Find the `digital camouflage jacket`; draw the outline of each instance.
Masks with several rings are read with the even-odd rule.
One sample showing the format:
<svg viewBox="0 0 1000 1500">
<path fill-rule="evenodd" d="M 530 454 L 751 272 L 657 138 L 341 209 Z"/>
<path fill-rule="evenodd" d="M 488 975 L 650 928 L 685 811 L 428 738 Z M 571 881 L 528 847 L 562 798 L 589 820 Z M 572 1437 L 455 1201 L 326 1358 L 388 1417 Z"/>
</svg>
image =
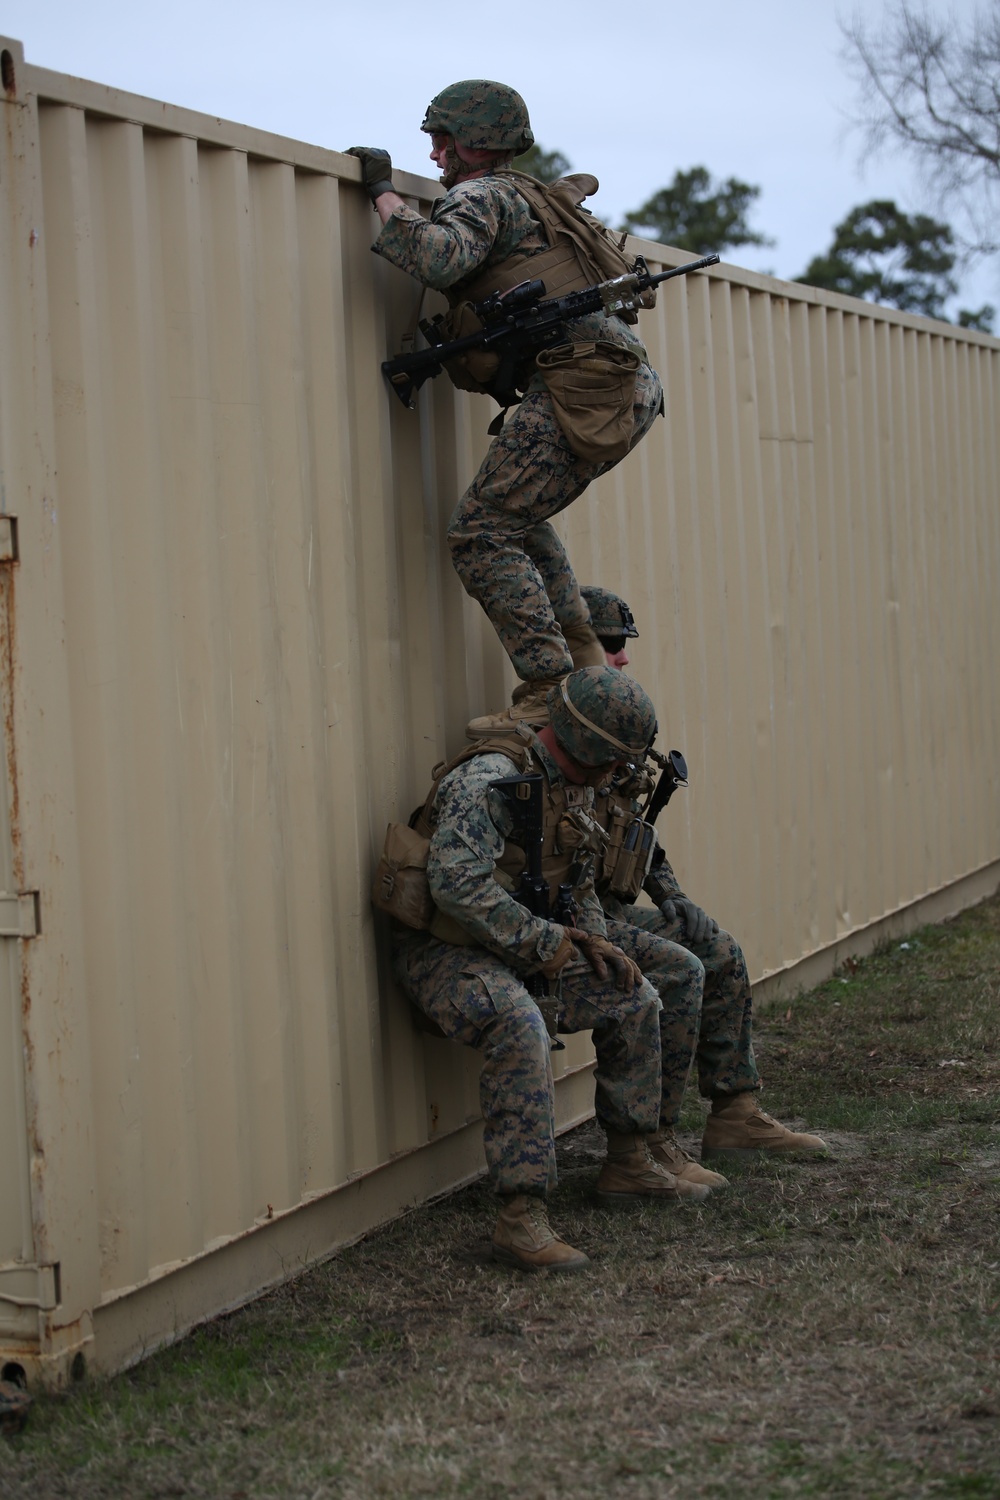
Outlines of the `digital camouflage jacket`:
<svg viewBox="0 0 1000 1500">
<path fill-rule="evenodd" d="M 547 238 L 527 202 L 509 179 L 489 174 L 458 184 L 434 202 L 429 219 L 407 205 L 396 210 L 382 228 L 373 248 L 378 254 L 431 289 L 460 293 L 463 280 L 471 280 L 515 254 L 547 250 Z M 644 345 L 622 320 L 595 313 L 566 324 L 567 341 L 603 340 L 632 350 L 645 362 L 649 361 Z"/>
<path fill-rule="evenodd" d="M 516 773 L 516 768 L 504 754 L 492 751 L 463 762 L 443 778 L 432 808 L 434 824 L 427 864 L 428 885 L 435 904 L 444 915 L 453 918 L 478 942 L 520 972 L 533 970 L 556 954 L 565 929 L 559 923 L 531 915 L 496 878 L 496 863 L 501 859 L 513 825 L 507 805 L 500 793 L 490 790 L 490 783 Z M 601 936 L 606 936 L 604 916 L 590 879 L 575 892 L 579 911 L 574 924 L 583 930 Z M 537 738 L 531 747 L 534 760 L 552 786 L 567 785 L 558 765 Z M 586 787 L 585 809 L 593 807 L 593 791 Z"/>
</svg>

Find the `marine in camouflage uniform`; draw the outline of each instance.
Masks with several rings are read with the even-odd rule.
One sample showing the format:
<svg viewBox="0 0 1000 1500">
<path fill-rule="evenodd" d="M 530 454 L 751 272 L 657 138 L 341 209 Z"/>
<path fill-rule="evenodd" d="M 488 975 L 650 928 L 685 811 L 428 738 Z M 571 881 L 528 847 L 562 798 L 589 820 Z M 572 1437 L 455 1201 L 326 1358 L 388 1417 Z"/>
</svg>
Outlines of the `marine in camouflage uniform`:
<svg viewBox="0 0 1000 1500">
<path fill-rule="evenodd" d="M 514 694 L 521 706 L 515 714 L 543 723 L 547 686 L 577 666 L 603 663 L 568 556 L 550 522 L 613 464 L 591 462 L 574 454 L 558 422 L 545 383 L 536 371 L 527 384 L 526 394 L 491 445 L 476 476 L 451 518 L 447 534 L 453 562 L 466 591 L 481 603 L 526 687 Z M 367 186 L 384 225 L 373 249 L 426 286 L 446 292 L 454 307 L 466 286 L 476 283 L 475 301 L 487 294 L 488 272 L 516 255 L 529 257 L 523 277 L 531 280 L 530 258 L 550 249 L 545 232 L 504 167 L 533 143 L 526 107 L 514 90 L 489 81 L 475 80 L 450 86 L 432 101 L 422 126 L 434 138 L 433 158 L 445 169 L 442 181 L 449 190 L 435 202 L 428 220 L 391 191 L 389 156 L 366 148 L 351 148 L 361 158 Z M 634 352 L 640 360 L 633 409 L 633 447 L 662 408 L 662 389 L 641 342 L 621 319 L 595 314 L 568 322 L 566 341 L 601 340 Z"/>
<path fill-rule="evenodd" d="M 613 952 L 589 873 L 576 891 L 577 911 L 572 927 L 531 913 L 511 893 L 496 871 L 508 867 L 513 827 L 508 805 L 492 783 L 526 770 L 541 772 L 547 786 L 546 835 L 554 863 L 545 877 L 556 886 L 560 856 L 577 854 L 592 831 L 593 781 L 602 778 L 621 741 L 644 748 L 656 722 L 651 703 L 636 683 L 603 667 L 573 673 L 553 694 L 553 724 L 538 735 L 522 726 L 506 754 L 492 742 L 447 770 L 415 828 L 431 828 L 427 878 L 436 913 L 429 932 L 393 927 L 394 971 L 407 996 L 446 1036 L 476 1048 L 483 1058 L 480 1087 L 486 1157 L 491 1181 L 503 1204 L 493 1247 L 497 1257 L 519 1265 L 573 1269 L 587 1260 L 553 1237 L 544 1220 L 544 1199 L 556 1183 L 554 1094 L 549 1031 L 525 980 L 542 970 L 558 994 L 560 1031 L 593 1029 L 598 1055 L 595 1083 L 595 1112 L 608 1137 L 609 1156 L 598 1181 L 598 1193 L 609 1201 L 638 1196 L 671 1201 L 704 1196 L 651 1162 L 645 1140 L 656 1132 L 660 1093 L 658 1003 L 656 992 L 624 955 Z M 625 941 L 653 965 L 661 945 L 655 936 L 629 932 Z M 520 1220 L 511 1243 L 510 1217 Z"/>
<path fill-rule="evenodd" d="M 685 895 L 663 850 L 643 889 L 656 905 L 651 908 L 622 902 L 598 884 L 610 939 L 618 944 L 628 943 L 628 933 L 640 932 L 660 940 L 655 970 L 639 962 L 662 998 L 660 1017 L 662 1088 L 658 1138 L 651 1145 L 653 1157 L 681 1177 L 719 1187 L 725 1180 L 694 1163 L 677 1145 L 674 1134 L 689 1073 L 695 1063 L 700 1094 L 713 1102 L 702 1145 L 702 1159 L 736 1157 L 751 1149 L 815 1154 L 827 1150 L 820 1137 L 789 1131 L 758 1108 L 753 1096 L 761 1087 L 752 1044 L 752 992 L 744 956 L 738 941 Z M 629 605 L 609 591 L 588 585 L 582 591 L 610 666 L 622 669 L 628 665 L 627 642 L 639 636 Z M 635 778 L 625 767 L 612 782 L 598 790 L 597 819 L 606 827 L 613 798 L 635 814 L 640 804 L 634 800 Z"/>
</svg>

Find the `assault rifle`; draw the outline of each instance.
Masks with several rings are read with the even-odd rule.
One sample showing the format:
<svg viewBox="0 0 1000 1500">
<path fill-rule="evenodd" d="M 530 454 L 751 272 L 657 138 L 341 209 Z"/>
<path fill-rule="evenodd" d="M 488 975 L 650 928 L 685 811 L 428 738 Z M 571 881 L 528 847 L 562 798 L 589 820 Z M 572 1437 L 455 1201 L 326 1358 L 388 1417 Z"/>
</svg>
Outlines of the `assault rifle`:
<svg viewBox="0 0 1000 1500">
<path fill-rule="evenodd" d="M 651 748 L 646 754 L 661 768 L 656 784 L 650 792 L 642 815 L 645 822 L 652 825 L 666 806 L 674 792 L 679 786 L 688 786 L 688 770 L 685 758 L 679 750 L 672 750 L 665 756 Z"/>
<path fill-rule="evenodd" d="M 471 349 L 495 350 L 500 360 L 491 390 L 504 406 L 516 400 L 516 376 L 519 368 L 545 348 L 564 342 L 564 323 L 587 314 L 602 313 L 606 316 L 639 310 L 643 293 L 669 279 L 718 264 L 719 255 L 712 254 L 661 273 L 651 273 L 644 258 L 638 255 L 631 272 L 559 297 L 546 298 L 543 280 L 526 280 L 504 293 L 496 292 L 473 307 L 483 325 L 480 330 L 455 340 L 445 341 L 440 318 L 421 320 L 419 326 L 429 345 L 426 349 L 404 352 L 380 366 L 395 393 L 408 409 L 414 408 L 414 392 L 427 380 L 440 374 L 449 360 Z"/>
<path fill-rule="evenodd" d="M 533 915 L 547 919 L 550 915 L 549 887 L 542 872 L 543 827 L 543 776 L 536 772 L 499 779 L 490 783 L 490 789 L 498 791 L 504 799 L 513 821 L 511 837 L 525 852 L 526 863 L 514 892 L 514 899 Z M 536 1000 L 550 1036 L 552 1050 L 563 1050 L 564 1045 L 558 1038 L 558 1005 L 550 997 L 549 983 L 540 970 L 524 979 L 528 993 Z M 560 885 L 556 904 L 551 914 L 556 920 L 570 926 L 576 910 L 571 886 Z"/>
<path fill-rule="evenodd" d="M 685 758 L 679 750 L 670 750 L 666 756 L 650 748 L 646 756 L 660 766 L 660 774 L 648 798 L 642 815 L 646 825 L 653 825 L 677 788 L 688 785 L 688 770 Z M 671 895 L 669 889 L 658 877 L 657 872 L 665 857 L 665 850 L 658 844 L 653 856 L 653 864 L 648 874 L 646 888 L 658 906 Z M 655 883 L 654 888 L 650 888 L 651 883 Z"/>
</svg>

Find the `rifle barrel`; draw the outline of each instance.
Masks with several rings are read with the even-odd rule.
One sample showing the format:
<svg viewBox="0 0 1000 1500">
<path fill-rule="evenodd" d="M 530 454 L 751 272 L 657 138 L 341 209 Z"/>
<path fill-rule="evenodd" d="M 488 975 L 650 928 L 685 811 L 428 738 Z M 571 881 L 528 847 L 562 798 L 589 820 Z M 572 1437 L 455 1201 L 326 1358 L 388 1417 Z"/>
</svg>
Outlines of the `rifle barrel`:
<svg viewBox="0 0 1000 1500">
<path fill-rule="evenodd" d="M 650 278 L 650 286 L 655 286 L 668 279 L 703 269 L 719 263 L 721 258 L 717 253 L 712 253 L 698 260 L 658 273 Z"/>
</svg>

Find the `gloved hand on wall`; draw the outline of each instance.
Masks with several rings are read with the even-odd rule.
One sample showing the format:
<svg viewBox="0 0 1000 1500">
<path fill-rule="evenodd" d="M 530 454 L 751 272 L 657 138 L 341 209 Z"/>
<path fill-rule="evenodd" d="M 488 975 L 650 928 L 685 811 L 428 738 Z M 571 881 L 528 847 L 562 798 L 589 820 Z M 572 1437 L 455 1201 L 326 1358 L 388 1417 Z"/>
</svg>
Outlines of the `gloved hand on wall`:
<svg viewBox="0 0 1000 1500">
<path fill-rule="evenodd" d="M 386 192 L 395 191 L 391 178 L 392 165 L 389 153 L 381 148 L 359 147 L 351 147 L 344 153 L 356 157 L 361 164 L 363 184 L 374 206 L 377 197 Z"/>
</svg>

